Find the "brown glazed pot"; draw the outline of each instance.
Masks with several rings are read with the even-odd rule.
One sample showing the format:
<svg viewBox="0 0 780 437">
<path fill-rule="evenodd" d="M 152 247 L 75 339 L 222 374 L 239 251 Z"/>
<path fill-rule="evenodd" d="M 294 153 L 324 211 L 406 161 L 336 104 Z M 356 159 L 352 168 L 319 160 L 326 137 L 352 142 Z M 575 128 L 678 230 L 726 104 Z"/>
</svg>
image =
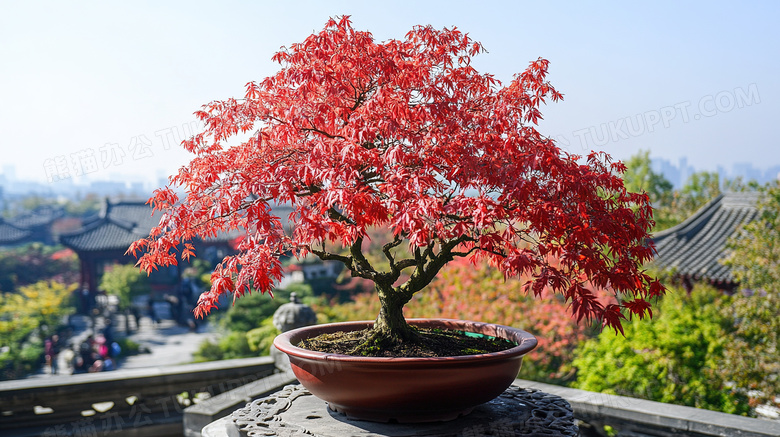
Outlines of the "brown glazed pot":
<svg viewBox="0 0 780 437">
<path fill-rule="evenodd" d="M 293 330 L 277 336 L 273 345 L 289 356 L 292 369 L 299 382 L 314 395 L 328 402 L 330 408 L 354 418 L 382 422 L 395 421 L 403 423 L 451 420 L 469 413 L 476 406 L 489 401 L 501 394 L 516 378 L 522 362 L 522 357 L 537 345 L 537 339 L 526 331 L 506 326 L 468 321 L 441 319 L 409 319 L 408 323 L 419 327 L 457 330 L 501 338 L 514 342 L 518 346 L 499 352 L 476 355 L 430 358 L 397 358 L 352 356 L 311 351 L 294 346 L 302 340 L 331 332 L 360 330 L 373 326 L 373 321 L 351 322 L 316 325 Z"/>
</svg>

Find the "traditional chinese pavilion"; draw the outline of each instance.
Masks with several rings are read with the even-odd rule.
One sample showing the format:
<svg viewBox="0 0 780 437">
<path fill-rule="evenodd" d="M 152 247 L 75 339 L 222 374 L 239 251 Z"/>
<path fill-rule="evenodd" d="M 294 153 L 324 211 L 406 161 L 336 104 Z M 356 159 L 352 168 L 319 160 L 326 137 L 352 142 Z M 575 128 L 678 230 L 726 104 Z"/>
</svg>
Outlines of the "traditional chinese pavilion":
<svg viewBox="0 0 780 437">
<path fill-rule="evenodd" d="M 682 223 L 674 227 L 654 234 L 653 238 L 658 252 L 653 265 L 665 270 L 670 270 L 686 289 L 690 290 L 695 282 L 707 282 L 720 289 L 729 292 L 733 292 L 737 285 L 730 268 L 720 263 L 727 255 L 726 241 L 737 232 L 740 226 L 757 218 L 758 212 L 757 206 L 758 192 L 730 192 L 718 196 Z"/>
<path fill-rule="evenodd" d="M 64 210 L 60 207 L 46 205 L 38 207 L 34 210 L 25 212 L 7 220 L 0 218 L 0 246 L 15 246 L 33 242 L 39 242 L 50 245 L 55 243 L 55 238 L 52 231 L 54 224 L 65 216 Z"/>
<path fill-rule="evenodd" d="M 31 232 L 27 239 L 29 241 L 35 241 L 50 245 L 54 244 L 56 239 L 52 232 L 53 226 L 57 221 L 65 217 L 65 212 L 63 208 L 58 206 L 44 205 L 38 207 L 31 211 L 27 211 L 14 217 L 11 221 L 12 225 L 16 227 Z"/>
<path fill-rule="evenodd" d="M 0 247 L 5 246 L 13 246 L 24 243 L 29 240 L 33 233 L 29 230 L 24 229 L 7 222 L 0 218 Z"/>
<path fill-rule="evenodd" d="M 112 202 L 106 199 L 100 212 L 93 217 L 86 219 L 81 229 L 60 236 L 60 243 L 77 252 L 81 265 L 81 286 L 93 293 L 97 292 L 100 277 L 105 267 L 117 263 L 124 264 L 136 262 L 135 258 L 125 254 L 131 243 L 148 235 L 151 229 L 159 223 L 159 213 L 154 215 L 151 207 L 142 201 L 128 201 Z M 195 243 L 198 257 L 215 262 L 231 252 L 229 235 Z M 185 266 L 181 265 L 161 269 L 151 275 L 150 280 L 153 289 L 164 292 L 175 287 L 180 283 L 181 272 Z"/>
</svg>

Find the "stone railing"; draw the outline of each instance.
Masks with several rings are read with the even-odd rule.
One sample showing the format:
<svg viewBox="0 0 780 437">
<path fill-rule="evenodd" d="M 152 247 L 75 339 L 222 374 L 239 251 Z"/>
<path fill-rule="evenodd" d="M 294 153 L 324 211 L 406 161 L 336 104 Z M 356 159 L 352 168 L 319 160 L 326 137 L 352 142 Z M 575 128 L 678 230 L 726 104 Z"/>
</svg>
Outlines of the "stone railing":
<svg viewBox="0 0 780 437">
<path fill-rule="evenodd" d="M 116 435 L 139 436 L 198 436 L 203 427 L 247 405 L 251 400 L 267 396 L 296 381 L 289 373 L 275 373 L 271 357 L 256 358 L 80 375 L 73 375 L 67 378 L 22 380 L 0 383 L 0 436 L 93 436 Z M 653 437 L 689 436 L 694 437 L 726 436 L 757 437 L 780 436 L 780 423 L 625 397 L 607 395 L 517 379 L 515 386 L 535 389 L 561 397 L 571 405 L 575 418 L 580 420 L 580 432 L 583 437 L 605 436 L 604 425 L 610 425 L 618 436 Z"/>
<path fill-rule="evenodd" d="M 247 405 L 251 401 L 271 395 L 281 390 L 286 386 L 298 382 L 292 372 L 277 373 L 215 396 L 205 401 L 189 407 L 184 410 L 183 427 L 185 437 L 199 437 L 203 428 L 211 423 L 216 421 Z"/>
<path fill-rule="evenodd" d="M 274 363 L 270 357 L 254 358 L 150 368 L 121 370 L 94 374 L 81 374 L 64 377 L 8 381 L 0 383 L 0 436 L 99 436 L 113 434 L 147 436 L 182 436 L 183 409 L 203 399 L 217 397 L 221 394 L 265 378 L 274 372 Z"/>
<path fill-rule="evenodd" d="M 613 435 L 637 437 L 712 437 L 716 436 L 741 437 L 780 437 L 780 422 L 749 418 L 705 410 L 626 397 L 609 395 L 523 380 L 516 380 L 514 386 L 538 390 L 561 398 L 569 403 L 580 426 L 580 437 L 606 437 L 605 425 L 612 427 Z M 267 395 L 272 387 L 282 385 L 293 378 L 288 373 L 272 375 L 267 381 L 256 381 L 245 387 L 239 388 L 185 410 L 185 435 L 189 437 L 201 436 L 200 428 L 210 420 L 207 435 L 241 435 L 228 416 L 230 411 L 245 407 L 242 398 L 259 398 Z M 514 435 L 507 432 L 498 435 Z M 377 436 L 389 434 L 373 433 Z M 269 431 L 267 435 L 276 435 Z"/>
<path fill-rule="evenodd" d="M 514 384 L 522 387 L 533 388 L 559 396 L 569 402 L 574 412 L 574 416 L 581 421 L 580 432 L 582 437 L 605 437 L 604 426 L 609 425 L 618 436 L 646 437 L 710 437 L 714 436 L 743 437 L 780 437 L 780 422 L 745 417 L 689 407 L 656 402 L 641 399 L 597 393 L 519 379 Z"/>
</svg>

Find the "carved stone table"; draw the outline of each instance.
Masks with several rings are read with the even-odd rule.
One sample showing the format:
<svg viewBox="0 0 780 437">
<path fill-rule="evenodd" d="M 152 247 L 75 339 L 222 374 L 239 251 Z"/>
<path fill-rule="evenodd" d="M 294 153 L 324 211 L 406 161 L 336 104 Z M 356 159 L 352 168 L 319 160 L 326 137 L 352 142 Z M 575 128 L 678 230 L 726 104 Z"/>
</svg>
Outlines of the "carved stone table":
<svg viewBox="0 0 780 437">
<path fill-rule="evenodd" d="M 577 436 L 578 432 L 570 405 L 560 397 L 535 390 L 511 386 L 500 396 L 492 401 L 477 407 L 470 414 L 453 421 L 418 424 L 377 423 L 351 419 L 341 414 L 329 410 L 326 403 L 312 395 L 300 385 L 291 385 L 270 396 L 249 403 L 245 408 L 235 411 L 232 416 L 213 423 L 202 430 L 204 437 L 229 436 L 233 437 L 258 436 L 385 437 L 441 437 L 450 436 L 467 437 L 490 436 L 502 437 L 517 436 Z"/>
</svg>

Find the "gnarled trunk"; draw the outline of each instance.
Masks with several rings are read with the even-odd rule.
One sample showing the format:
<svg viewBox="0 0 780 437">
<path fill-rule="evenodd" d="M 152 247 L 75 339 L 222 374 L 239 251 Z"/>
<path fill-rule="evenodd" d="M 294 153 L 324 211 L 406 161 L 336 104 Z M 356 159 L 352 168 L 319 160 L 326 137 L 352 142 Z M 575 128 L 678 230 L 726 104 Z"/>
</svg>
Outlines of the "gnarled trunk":
<svg viewBox="0 0 780 437">
<path fill-rule="evenodd" d="M 391 286 L 384 287 L 377 284 L 376 290 L 381 305 L 379 314 L 370 333 L 366 338 L 364 342 L 355 348 L 351 353 L 355 355 L 359 355 L 367 350 L 377 348 L 381 349 L 396 344 L 406 342 L 415 342 L 419 339 L 416 331 L 412 329 L 403 316 L 403 307 L 408 301 Z"/>
<path fill-rule="evenodd" d="M 373 331 L 382 337 L 393 340 L 402 341 L 407 341 L 414 340 L 415 336 L 413 331 L 407 323 L 403 315 L 403 306 L 407 301 L 400 296 L 391 287 L 388 289 L 383 289 L 377 286 L 377 292 L 380 302 L 380 312 L 375 322 Z"/>
</svg>

